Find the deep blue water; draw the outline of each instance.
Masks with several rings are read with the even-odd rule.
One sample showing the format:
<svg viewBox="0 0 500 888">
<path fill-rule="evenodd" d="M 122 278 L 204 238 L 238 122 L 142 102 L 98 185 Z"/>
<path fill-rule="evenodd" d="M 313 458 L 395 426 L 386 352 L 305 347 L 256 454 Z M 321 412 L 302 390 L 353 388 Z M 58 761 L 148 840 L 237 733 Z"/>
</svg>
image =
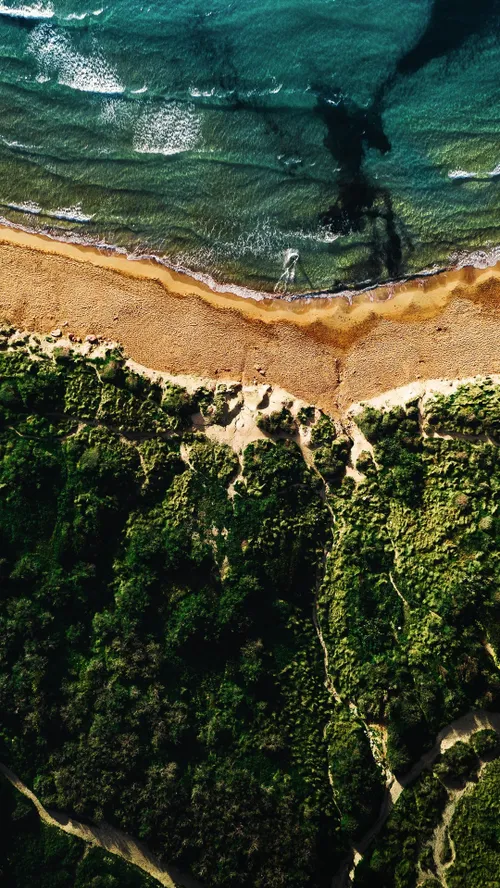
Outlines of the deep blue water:
<svg viewBox="0 0 500 888">
<path fill-rule="evenodd" d="M 160 0 L 146 5 L 134 0 L 5 0 L 0 4 L 0 214 L 18 224 L 118 246 L 134 254 L 157 254 L 170 264 L 255 288 L 294 292 L 342 288 L 398 278 L 461 260 L 470 252 L 477 263 L 500 243 L 500 0 L 179 0 Z"/>
</svg>

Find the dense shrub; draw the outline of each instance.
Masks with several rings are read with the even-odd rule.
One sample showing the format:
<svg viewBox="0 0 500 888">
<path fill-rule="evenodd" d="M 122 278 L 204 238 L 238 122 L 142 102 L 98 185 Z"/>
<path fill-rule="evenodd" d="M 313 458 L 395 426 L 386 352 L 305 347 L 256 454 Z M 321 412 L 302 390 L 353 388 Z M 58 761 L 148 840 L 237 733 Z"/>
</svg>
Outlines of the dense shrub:
<svg viewBox="0 0 500 888">
<path fill-rule="evenodd" d="M 180 388 L 168 387 L 162 399 L 150 381 L 124 370 L 118 358 L 98 363 L 73 357 L 62 365 L 41 357 L 32 362 L 20 350 L 0 356 L 1 383 L 18 394 L 7 398 L 0 433 L 0 540 L 2 583 L 0 599 L 0 742 L 3 758 L 53 808 L 96 821 L 104 818 L 148 842 L 157 853 L 197 875 L 208 886 L 315 886 L 328 884 L 333 859 L 342 845 L 328 778 L 328 752 L 324 729 L 332 717 L 331 700 L 323 686 L 323 660 L 310 617 L 318 573 L 329 532 L 329 513 L 321 498 L 321 481 L 306 465 L 297 444 L 261 441 L 247 447 L 241 465 L 232 450 L 191 432 L 181 435 L 193 403 Z M 238 472 L 242 474 L 232 499 L 227 488 Z"/>
<path fill-rule="evenodd" d="M 439 778 L 445 781 L 462 783 L 467 781 L 477 774 L 479 766 L 478 758 L 473 745 L 462 741 L 458 741 L 447 751 L 442 756 L 435 768 L 435 772 Z"/>
<path fill-rule="evenodd" d="M 450 888 L 483 888 L 496 885 L 498 881 L 500 850 L 500 761 L 496 760 L 487 766 L 474 790 L 465 794 L 457 804 L 450 827 L 450 835 L 456 855 L 452 866 L 447 872 L 447 883 Z"/>
<path fill-rule="evenodd" d="M 347 711 L 338 708 L 335 714 L 335 718 L 327 730 L 329 745 L 329 769 L 335 803 L 341 815 L 341 825 L 346 832 L 355 838 L 360 836 L 377 818 L 382 800 L 384 781 L 380 768 L 375 763 L 365 727 Z"/>
<path fill-rule="evenodd" d="M 1 832 L 0 881 L 4 888 L 79 888 L 154 888 L 158 883 L 143 872 L 120 858 L 94 846 L 88 846 L 84 842 L 53 827 L 41 822 L 33 806 L 0 776 L 0 826 Z"/>
<path fill-rule="evenodd" d="M 272 412 L 269 414 L 259 414 L 257 418 L 257 425 L 259 429 L 267 434 L 272 435 L 284 434 L 285 435 L 294 435 L 297 431 L 297 425 L 289 409 L 284 406 L 281 410 Z"/>
<path fill-rule="evenodd" d="M 477 756 L 482 759 L 486 758 L 495 757 L 500 754 L 500 739 L 497 733 L 494 730 L 488 729 L 477 731 L 473 736 L 470 742 Z"/>
<path fill-rule="evenodd" d="M 419 404 L 384 411 L 366 410 L 358 420 L 375 451 L 357 459 L 365 477 L 358 484 L 344 473 L 352 445 L 325 414 L 311 427 L 314 469 L 292 439 L 296 423 L 286 407 L 267 430 L 278 438 L 252 442 L 241 456 L 192 429 L 190 415 L 200 409 L 207 423 L 228 420 L 239 392 L 223 386 L 191 395 L 173 384 L 164 388 L 129 369 L 119 352 L 94 361 L 66 354 L 64 361 L 29 355 L 24 344 L 0 353 L 0 751 L 3 760 L 35 787 L 46 805 L 96 821 L 104 818 L 148 842 L 154 851 L 196 875 L 209 888 L 323 888 L 353 837 L 357 839 L 376 817 L 383 786 L 369 738 L 375 725 L 388 768 L 402 774 L 434 743 L 439 729 L 470 709 L 500 706 L 499 649 L 499 464 L 496 446 L 481 437 L 473 441 L 421 436 Z M 488 731 L 444 757 L 438 769 L 404 792 L 375 848 L 359 868 L 357 883 L 382 888 L 411 888 L 447 798 L 447 785 L 475 777 L 480 763 L 495 754 L 496 740 Z M 495 397 L 492 393 L 487 420 L 492 429 Z"/>
<path fill-rule="evenodd" d="M 433 775 L 424 773 L 412 787 L 404 791 L 378 838 L 375 845 L 357 866 L 355 873 L 354 885 L 358 888 L 415 888 L 417 883 L 419 858 L 425 863 L 426 844 L 431 838 L 440 821 L 447 799 L 447 793 L 440 781 Z"/>
<path fill-rule="evenodd" d="M 427 424 L 431 432 L 435 429 L 465 435 L 475 436 L 479 435 L 490 436 L 497 439 L 500 435 L 500 389 L 490 378 L 476 383 L 462 385 L 452 394 L 447 396 L 440 394 L 435 395 L 427 401 L 425 411 Z"/>
</svg>

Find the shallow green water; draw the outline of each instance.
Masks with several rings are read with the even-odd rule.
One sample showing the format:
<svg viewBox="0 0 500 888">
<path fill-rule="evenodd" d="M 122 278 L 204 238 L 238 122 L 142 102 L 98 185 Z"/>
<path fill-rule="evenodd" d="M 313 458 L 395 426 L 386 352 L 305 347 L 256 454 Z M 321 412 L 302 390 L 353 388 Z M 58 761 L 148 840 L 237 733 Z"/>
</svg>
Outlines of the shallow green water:
<svg viewBox="0 0 500 888">
<path fill-rule="evenodd" d="M 171 264 L 254 288 L 296 291 L 335 289 L 396 278 L 461 260 L 471 251 L 476 264 L 492 260 L 499 237 L 500 0 L 252 0 L 204 0 L 159 0 L 148 5 L 129 0 L 44 0 L 23 5 L 6 0 L 0 4 L 0 214 L 17 224 L 118 246 L 133 254 L 157 254 Z"/>
</svg>

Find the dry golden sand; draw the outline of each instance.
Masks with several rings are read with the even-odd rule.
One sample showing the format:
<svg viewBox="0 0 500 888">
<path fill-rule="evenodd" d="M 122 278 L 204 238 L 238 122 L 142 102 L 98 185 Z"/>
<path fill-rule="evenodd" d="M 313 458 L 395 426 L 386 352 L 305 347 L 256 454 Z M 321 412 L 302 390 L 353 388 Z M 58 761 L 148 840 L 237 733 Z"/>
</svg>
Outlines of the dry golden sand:
<svg viewBox="0 0 500 888">
<path fill-rule="evenodd" d="M 325 409 L 343 409 L 356 402 L 420 378 L 454 377 L 500 372 L 500 266 L 485 270 L 463 269 L 376 291 L 355 297 L 352 307 L 343 298 L 293 302 L 269 299 L 259 301 L 216 292 L 188 276 L 176 274 L 151 261 L 132 261 L 117 255 L 0 227 L 0 314 L 18 326 L 43 332 L 67 322 L 67 330 L 84 337 L 88 333 L 119 341 L 134 360 L 155 370 L 240 380 L 245 383 L 263 379 L 255 367 L 265 369 L 265 380 Z"/>
</svg>

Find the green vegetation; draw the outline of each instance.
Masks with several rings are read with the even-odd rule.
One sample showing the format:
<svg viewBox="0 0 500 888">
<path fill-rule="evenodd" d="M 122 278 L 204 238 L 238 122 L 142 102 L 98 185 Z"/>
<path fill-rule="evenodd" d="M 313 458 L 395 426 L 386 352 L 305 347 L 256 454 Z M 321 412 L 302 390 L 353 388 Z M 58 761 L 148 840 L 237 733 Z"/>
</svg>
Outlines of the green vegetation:
<svg viewBox="0 0 500 888">
<path fill-rule="evenodd" d="M 317 422 L 313 426 L 311 432 L 311 444 L 313 447 L 328 446 L 336 436 L 336 430 L 335 425 L 331 418 L 325 414 L 321 414 Z"/>
<path fill-rule="evenodd" d="M 486 759 L 496 757 L 500 754 L 500 739 L 498 735 L 494 730 L 486 729 L 477 732 L 472 736 L 471 743 L 473 748 L 477 756 L 482 759 Z"/>
<path fill-rule="evenodd" d="M 450 783 L 457 783 L 462 784 L 472 779 L 473 776 L 477 774 L 479 766 L 479 760 L 473 745 L 460 741 L 458 741 L 448 750 L 442 755 L 440 760 L 435 769 L 435 773 L 445 784 Z"/>
<path fill-rule="evenodd" d="M 4 888 L 154 888 L 159 884 L 146 874 L 121 859 L 94 846 L 88 846 L 78 839 L 66 834 L 57 828 L 42 823 L 32 804 L 10 786 L 4 778 L 0 775 L 0 828 L 1 832 L 0 881 Z"/>
<path fill-rule="evenodd" d="M 292 436 L 297 433 L 297 425 L 289 409 L 284 407 L 278 411 L 274 411 L 269 414 L 259 414 L 257 418 L 257 425 L 260 430 L 269 435 L 276 435 L 280 434 L 290 436 Z"/>
<path fill-rule="evenodd" d="M 446 396 L 438 395 L 429 402 L 426 409 L 426 420 L 429 430 L 445 428 L 447 432 L 473 436 L 482 435 L 498 439 L 500 435 L 500 387 L 494 384 L 490 378 L 484 381 L 460 386 L 454 394 Z"/>
<path fill-rule="evenodd" d="M 201 413 L 206 423 L 227 425 L 242 403 L 239 387 L 220 385 L 190 394 L 178 385 L 158 383 L 131 371 L 118 349 L 91 360 L 59 347 L 52 358 L 21 345 L 0 351 L 0 759 L 31 786 L 46 806 L 98 823 L 104 819 L 147 843 L 153 852 L 213 888 L 325 888 L 350 847 L 376 821 L 385 792 L 381 757 L 392 772 L 405 773 L 433 743 L 440 728 L 474 708 L 500 709 L 499 521 L 500 468 L 495 445 L 477 435 L 474 441 L 422 436 L 421 429 L 439 408 L 438 429 L 455 429 L 458 396 L 430 403 L 425 417 L 417 403 L 385 412 L 366 409 L 358 422 L 374 449 L 356 460 L 364 479 L 357 485 L 345 472 L 353 444 L 328 416 L 302 413 L 297 419 L 310 425 L 314 468 L 308 465 L 293 438 L 298 427 L 288 408 L 258 418 L 269 438 L 251 443 L 240 456 L 193 428 L 192 415 Z M 467 745 L 457 745 L 402 795 L 373 849 L 356 872 L 361 886 L 412 888 L 418 865 L 433 873 L 429 845 L 451 790 L 477 775 L 480 764 L 498 755 L 497 735 L 483 730 Z M 129 877 L 100 868 L 98 875 L 79 875 L 88 856 L 59 850 L 68 885 L 110 886 Z M 497 392 L 487 385 L 471 391 L 476 413 L 484 402 L 488 433 L 493 427 Z M 41 859 L 51 844 L 39 826 L 37 853 Z"/>
<path fill-rule="evenodd" d="M 476 787 L 461 798 L 456 807 L 450 827 L 450 836 L 456 855 L 452 866 L 447 872 L 447 885 L 451 888 L 498 888 L 500 881 L 500 761 L 494 761 L 486 767 Z"/>
<path fill-rule="evenodd" d="M 415 888 L 417 881 L 419 863 L 426 869 L 433 864 L 428 843 L 441 819 L 447 799 L 446 789 L 435 775 L 425 773 L 414 786 L 404 791 L 388 820 L 373 849 L 365 856 L 356 869 L 354 883 L 357 888 Z"/>
<path fill-rule="evenodd" d="M 232 412 L 234 408 L 230 409 L 230 402 L 237 397 L 241 387 L 240 385 L 227 385 L 220 382 L 215 389 L 199 388 L 193 397 L 188 396 L 186 392 L 180 387 L 171 385 L 167 388 L 167 392 L 175 389 L 178 393 L 177 397 L 183 397 L 187 413 L 192 414 L 199 410 L 207 424 L 227 425 L 232 417 Z"/>
<path fill-rule="evenodd" d="M 329 743 L 329 770 L 334 800 L 341 816 L 341 826 L 346 833 L 354 838 L 359 838 L 377 817 L 383 797 L 383 776 L 380 768 L 374 761 L 366 729 L 358 719 L 354 718 L 350 712 L 339 706 L 335 718 L 326 730 Z"/>
<path fill-rule="evenodd" d="M 327 482 L 331 484 L 339 484 L 344 476 L 346 466 L 348 462 L 352 445 L 350 439 L 346 436 L 340 436 L 335 438 L 327 445 L 319 447 L 315 452 L 314 457 L 314 464 L 316 468 Z"/>
<path fill-rule="evenodd" d="M 297 420 L 301 425 L 306 426 L 310 424 L 314 421 L 315 413 L 315 407 L 310 405 L 302 408 L 298 411 L 297 416 Z"/>
<path fill-rule="evenodd" d="M 365 481 L 356 488 L 349 478 L 329 498 L 336 517 L 334 546 L 319 597 L 320 622 L 328 649 L 331 680 L 344 701 L 355 703 L 362 719 L 387 725 L 387 757 L 390 770 L 403 773 L 432 744 L 439 729 L 473 707 L 500 708 L 500 675 L 491 654 L 498 650 L 500 529 L 497 513 L 500 491 L 500 467 L 495 446 L 489 443 L 421 437 L 419 426 L 419 410 L 415 403 L 383 413 L 367 408 L 357 421 L 374 448 L 375 462 L 364 455 Z"/>
<path fill-rule="evenodd" d="M 350 439 L 344 434 L 337 436 L 335 425 L 331 418 L 322 414 L 311 430 L 311 446 L 314 450 L 314 465 L 326 481 L 333 485 L 338 485 L 345 473 L 345 469 L 349 460 L 352 443 Z"/>
<path fill-rule="evenodd" d="M 343 847 L 329 782 L 326 727 L 332 717 L 332 700 L 323 687 L 323 658 L 310 617 L 318 571 L 330 533 L 328 511 L 321 498 L 321 480 L 305 464 L 298 446 L 288 441 L 254 443 L 246 449 L 242 466 L 233 452 L 188 429 L 188 397 L 179 389 L 160 387 L 129 372 L 117 354 L 105 360 L 29 358 L 22 348 L 0 355 L 3 398 L 0 416 L 0 532 L 2 585 L 0 615 L 0 750 L 2 758 L 50 807 L 99 822 L 103 818 L 144 840 L 168 861 L 191 871 L 208 886 L 302 886 L 327 884 L 336 847 Z M 242 470 L 232 499 L 227 484 Z"/>
<path fill-rule="evenodd" d="M 440 825 L 445 807 L 458 789 L 466 790 L 458 798 L 450 829 L 445 831 L 443 844 L 438 850 L 441 865 L 448 867 L 453 861 L 453 867 L 446 870 L 446 884 L 452 888 L 464 885 L 476 888 L 498 884 L 491 880 L 494 875 L 498 878 L 500 855 L 500 761 L 495 761 L 480 775 L 480 761 L 475 751 L 477 745 L 483 746 L 485 735 L 498 737 L 495 732 L 481 731 L 473 735 L 470 743 L 459 741 L 438 758 L 431 772 L 426 771 L 408 788 L 404 790 L 373 847 L 356 869 L 355 886 L 361 888 L 415 888 L 421 872 L 437 875 L 434 855 L 437 839 L 436 829 Z M 435 885 L 444 886 L 438 876 Z M 492 754 L 491 741 L 488 745 L 488 755 Z"/>
</svg>

